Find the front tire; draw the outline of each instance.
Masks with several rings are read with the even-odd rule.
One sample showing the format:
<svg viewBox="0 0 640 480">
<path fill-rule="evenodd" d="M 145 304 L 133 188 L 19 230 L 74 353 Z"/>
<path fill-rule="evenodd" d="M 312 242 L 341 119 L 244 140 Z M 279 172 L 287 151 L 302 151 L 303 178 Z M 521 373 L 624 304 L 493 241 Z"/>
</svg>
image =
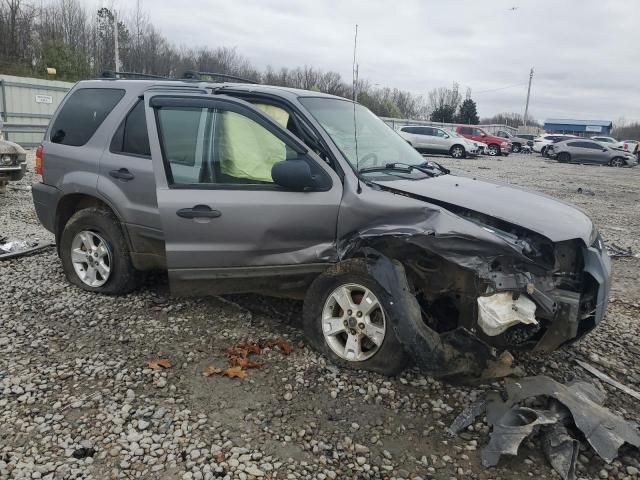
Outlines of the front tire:
<svg viewBox="0 0 640 480">
<path fill-rule="evenodd" d="M 623 158 L 619 157 L 614 157 L 610 162 L 610 166 L 612 167 L 619 168 L 624 167 L 626 163 Z"/>
<path fill-rule="evenodd" d="M 494 144 L 490 144 L 487 149 L 487 152 L 489 156 L 498 156 L 500 153 L 500 148 L 498 145 Z"/>
<path fill-rule="evenodd" d="M 136 285 L 137 276 L 130 259 L 129 249 L 118 220 L 111 212 L 103 208 L 91 207 L 76 212 L 69 220 L 65 226 L 60 239 L 60 255 L 64 271 L 68 280 L 75 285 L 87 291 L 109 294 L 123 294 L 132 291 Z"/>
<path fill-rule="evenodd" d="M 452 158 L 461 159 L 466 158 L 466 151 L 464 147 L 460 145 L 455 145 L 451 147 L 450 152 L 449 152 Z"/>
<path fill-rule="evenodd" d="M 569 153 L 565 152 L 562 152 L 558 154 L 558 161 L 561 163 L 567 163 L 569 162 L 571 158 Z"/>
<path fill-rule="evenodd" d="M 409 359 L 393 330 L 389 306 L 392 299 L 364 269 L 353 268 L 350 272 L 332 274 L 323 274 L 314 281 L 306 294 L 303 310 L 304 329 L 308 342 L 318 351 L 324 354 L 334 363 L 343 367 L 373 371 L 389 376 L 397 375 L 406 367 Z"/>
</svg>

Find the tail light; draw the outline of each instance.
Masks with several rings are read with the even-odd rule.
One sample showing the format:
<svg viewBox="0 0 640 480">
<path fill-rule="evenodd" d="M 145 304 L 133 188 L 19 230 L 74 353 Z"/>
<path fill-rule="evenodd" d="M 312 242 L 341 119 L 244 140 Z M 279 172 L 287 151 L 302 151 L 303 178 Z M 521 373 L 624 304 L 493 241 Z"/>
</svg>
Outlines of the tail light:
<svg viewBox="0 0 640 480">
<path fill-rule="evenodd" d="M 42 162 L 43 156 L 43 147 L 44 146 L 40 145 L 37 148 L 35 158 L 35 172 L 38 176 L 43 174 Z"/>
</svg>

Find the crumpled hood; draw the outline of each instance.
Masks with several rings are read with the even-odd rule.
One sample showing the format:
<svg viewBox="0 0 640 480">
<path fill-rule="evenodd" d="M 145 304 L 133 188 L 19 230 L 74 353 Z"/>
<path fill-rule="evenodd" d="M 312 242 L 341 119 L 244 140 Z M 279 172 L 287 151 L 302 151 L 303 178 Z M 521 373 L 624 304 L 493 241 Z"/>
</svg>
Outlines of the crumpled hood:
<svg viewBox="0 0 640 480">
<path fill-rule="evenodd" d="M 422 180 L 397 180 L 377 183 L 382 187 L 398 190 L 422 197 L 427 201 L 433 200 L 463 207 L 523 227 L 540 234 L 555 242 L 579 238 L 588 245 L 593 223 L 589 217 L 579 209 L 561 201 L 545 195 L 531 192 L 517 187 L 484 179 L 477 179 L 449 174 Z"/>
</svg>

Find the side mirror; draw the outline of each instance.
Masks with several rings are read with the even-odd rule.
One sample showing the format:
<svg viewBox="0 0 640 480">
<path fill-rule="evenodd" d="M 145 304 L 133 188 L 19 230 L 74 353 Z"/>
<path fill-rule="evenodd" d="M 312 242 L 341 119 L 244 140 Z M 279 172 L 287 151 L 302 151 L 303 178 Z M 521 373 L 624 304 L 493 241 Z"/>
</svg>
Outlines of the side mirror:
<svg viewBox="0 0 640 480">
<path fill-rule="evenodd" d="M 486 134 L 484 133 L 481 134 L 482 137 L 486 137 Z"/>
<path fill-rule="evenodd" d="M 446 134 L 444 136 L 445 140 L 446 139 L 450 138 L 450 135 Z"/>
<path fill-rule="evenodd" d="M 274 182 L 278 185 L 294 191 L 312 191 L 316 185 L 316 179 L 312 174 L 308 163 L 304 160 L 288 160 L 278 162 L 272 166 L 271 175 Z"/>
</svg>

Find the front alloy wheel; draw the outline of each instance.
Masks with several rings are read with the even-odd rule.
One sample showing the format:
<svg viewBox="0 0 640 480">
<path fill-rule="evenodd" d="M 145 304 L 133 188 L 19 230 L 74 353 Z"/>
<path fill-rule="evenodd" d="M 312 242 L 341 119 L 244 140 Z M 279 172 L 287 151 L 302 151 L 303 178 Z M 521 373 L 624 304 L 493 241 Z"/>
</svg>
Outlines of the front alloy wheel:
<svg viewBox="0 0 640 480">
<path fill-rule="evenodd" d="M 384 311 L 377 297 L 367 288 L 358 284 L 347 284 L 337 287 L 328 297 L 323 308 L 322 319 L 322 327 L 324 338 L 327 344 L 336 355 L 342 359 L 352 362 L 359 362 L 368 360 L 378 352 L 384 340 L 386 332 L 386 320 Z"/>
<path fill-rule="evenodd" d="M 71 258 L 75 272 L 80 280 L 89 287 L 100 287 L 108 281 L 111 272 L 112 258 L 107 242 L 100 235 L 95 232 L 84 230 L 75 235 L 71 244 Z"/>
<path fill-rule="evenodd" d="M 624 166 L 625 164 L 624 160 L 621 158 L 617 157 L 611 160 L 611 166 L 614 167 L 619 168 Z"/>
<path fill-rule="evenodd" d="M 459 159 L 464 158 L 465 154 L 465 151 L 463 147 L 459 145 L 455 145 L 451 150 L 451 156 L 454 158 Z"/>
<path fill-rule="evenodd" d="M 498 145 L 492 144 L 488 146 L 488 154 L 491 156 L 497 156 L 500 152 Z"/>
</svg>

